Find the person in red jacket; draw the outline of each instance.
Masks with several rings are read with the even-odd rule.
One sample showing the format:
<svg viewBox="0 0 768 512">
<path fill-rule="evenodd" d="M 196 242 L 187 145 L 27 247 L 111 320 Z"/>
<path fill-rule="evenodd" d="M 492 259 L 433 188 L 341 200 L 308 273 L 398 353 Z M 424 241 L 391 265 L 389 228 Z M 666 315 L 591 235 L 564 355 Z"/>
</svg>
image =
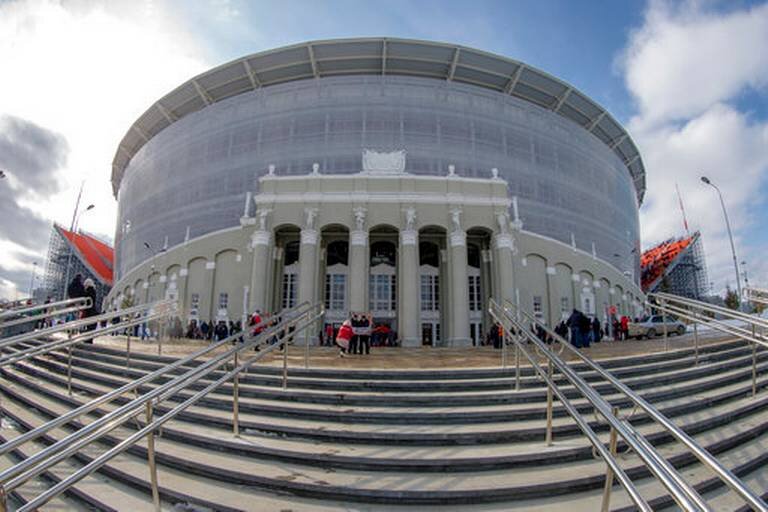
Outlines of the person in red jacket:
<svg viewBox="0 0 768 512">
<path fill-rule="evenodd" d="M 627 340 L 628 338 L 628 334 L 629 330 L 628 328 L 629 320 L 628 316 L 624 315 L 623 315 L 620 322 L 621 326 L 621 339 L 623 340 Z"/>
<path fill-rule="evenodd" d="M 353 331 L 350 320 L 346 319 L 342 324 L 337 334 L 335 342 L 340 347 L 339 357 L 345 357 L 345 353 L 349 348 L 350 341 L 353 336 Z"/>
</svg>

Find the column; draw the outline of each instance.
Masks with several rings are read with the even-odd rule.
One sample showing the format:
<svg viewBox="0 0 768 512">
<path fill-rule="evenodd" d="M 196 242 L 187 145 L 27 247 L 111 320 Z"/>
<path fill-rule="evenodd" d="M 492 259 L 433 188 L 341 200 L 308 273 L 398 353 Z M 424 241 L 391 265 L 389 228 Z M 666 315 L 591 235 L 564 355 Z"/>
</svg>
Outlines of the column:
<svg viewBox="0 0 768 512">
<path fill-rule="evenodd" d="M 316 301 L 317 260 L 317 252 L 318 232 L 313 229 L 304 228 L 301 232 L 301 242 L 299 258 L 299 274 L 298 303 L 308 302 L 312 303 Z"/>
<path fill-rule="evenodd" d="M 418 233 L 412 229 L 401 230 L 400 259 L 400 265 L 398 269 L 398 277 L 402 300 L 399 305 L 398 315 L 402 320 L 402 327 L 401 337 L 403 346 L 420 346 L 419 325 L 420 307 L 419 303 L 420 281 L 418 270 Z"/>
<path fill-rule="evenodd" d="M 204 285 L 202 290 L 207 293 L 207 308 L 203 309 L 203 296 L 201 293 L 201 302 L 200 306 L 201 316 L 201 320 L 207 320 L 209 323 L 215 320 L 216 314 L 215 316 L 216 307 L 215 305 L 214 288 L 215 261 L 207 261 L 205 265 Z M 201 314 L 204 310 L 206 314 L 205 317 Z"/>
<path fill-rule="evenodd" d="M 184 324 L 185 330 L 187 321 L 188 323 L 189 305 L 187 302 L 187 287 L 188 267 L 182 267 L 179 271 L 177 282 L 178 293 L 179 315 L 181 317 Z"/>
<path fill-rule="evenodd" d="M 368 311 L 368 298 L 367 294 L 368 284 L 368 233 L 365 231 L 351 231 L 350 236 L 349 259 L 349 303 L 350 311 Z"/>
<path fill-rule="evenodd" d="M 357 207 L 352 210 L 355 217 L 356 229 L 350 232 L 349 263 L 349 303 L 350 311 L 356 312 L 361 311 L 368 311 L 368 233 L 364 228 L 365 223 L 366 209 L 362 207 Z"/>
<path fill-rule="evenodd" d="M 258 230 L 252 234 L 250 243 L 253 253 L 253 257 L 249 290 L 250 294 L 248 305 L 248 313 L 251 314 L 257 310 L 266 312 L 268 275 L 271 256 L 271 232 L 264 230 Z"/>
<path fill-rule="evenodd" d="M 513 258 L 513 254 L 514 244 L 511 235 L 507 233 L 500 233 L 494 236 L 495 257 L 497 264 L 498 276 L 498 280 L 496 288 L 495 297 L 498 304 L 503 307 L 505 300 L 516 304 L 516 297 L 514 289 Z"/>
<path fill-rule="evenodd" d="M 448 342 L 449 346 L 471 346 L 471 339 L 469 333 L 469 321 L 468 286 L 466 232 L 456 228 L 450 235 L 451 256 L 450 260 L 451 288 L 450 307 L 451 321 L 451 337 Z"/>
</svg>

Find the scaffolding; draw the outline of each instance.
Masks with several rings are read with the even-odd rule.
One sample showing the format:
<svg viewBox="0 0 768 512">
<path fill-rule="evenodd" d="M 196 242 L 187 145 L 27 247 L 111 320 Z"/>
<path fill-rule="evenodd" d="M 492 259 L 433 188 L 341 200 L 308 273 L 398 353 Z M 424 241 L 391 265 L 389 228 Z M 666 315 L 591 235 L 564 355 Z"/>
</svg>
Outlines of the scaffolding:
<svg viewBox="0 0 768 512">
<path fill-rule="evenodd" d="M 106 245 L 89 235 L 81 233 L 76 234 L 66 230 L 58 224 L 54 224 L 51 233 L 45 270 L 44 294 L 54 300 L 62 300 L 66 298 L 66 292 L 68 285 L 77 274 L 81 274 L 84 280 L 88 278 L 93 280 L 96 291 L 96 305 L 100 308 L 103 300 L 110 291 L 112 283 L 111 276 L 112 263 L 107 256 L 101 257 L 103 264 L 109 268 L 110 276 L 103 275 L 94 269 L 94 262 L 88 260 L 89 255 L 85 254 L 81 247 L 94 247 L 96 243 Z M 80 242 L 81 248 L 75 241 Z M 91 253 L 90 258 L 95 257 Z"/>
<path fill-rule="evenodd" d="M 642 269 L 642 284 L 644 292 L 648 293 L 659 292 L 665 292 L 699 300 L 705 299 L 709 294 L 709 284 L 703 245 L 699 231 L 690 236 L 667 240 L 643 253 L 641 265 Z"/>
</svg>

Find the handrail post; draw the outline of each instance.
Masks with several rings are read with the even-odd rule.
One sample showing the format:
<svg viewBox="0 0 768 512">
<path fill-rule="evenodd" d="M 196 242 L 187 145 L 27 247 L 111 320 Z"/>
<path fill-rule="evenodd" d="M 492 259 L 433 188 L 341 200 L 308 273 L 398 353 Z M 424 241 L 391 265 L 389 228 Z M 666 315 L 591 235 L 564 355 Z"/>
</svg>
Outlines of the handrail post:
<svg viewBox="0 0 768 512">
<path fill-rule="evenodd" d="M 519 344 L 521 339 L 515 339 L 515 363 L 516 367 L 515 378 L 515 391 L 520 391 L 520 382 L 521 378 L 520 363 L 520 357 L 521 353 Z"/>
<path fill-rule="evenodd" d="M 506 333 L 506 331 L 502 336 L 502 352 L 501 357 L 502 369 L 506 369 L 507 365 L 507 346 L 506 339 L 507 341 Z"/>
<path fill-rule="evenodd" d="M 754 324 L 752 324 L 752 339 L 753 337 L 752 346 L 752 394 L 753 398 L 756 397 L 757 389 L 757 372 L 756 368 L 757 358 L 757 342 L 755 341 L 756 337 L 756 329 Z"/>
<path fill-rule="evenodd" d="M 131 348 L 131 338 L 130 331 L 131 327 L 128 327 L 126 339 L 126 368 L 130 368 Z"/>
<path fill-rule="evenodd" d="M 158 356 L 162 355 L 162 341 L 164 330 L 164 322 L 162 316 L 158 321 Z"/>
<path fill-rule="evenodd" d="M 609 464 L 606 471 L 605 483 L 602 502 L 601 512 L 609 512 L 611 493 L 613 484 L 614 476 L 613 470 L 611 468 Z M 609 439 L 609 448 L 611 456 L 615 457 L 617 453 L 617 432 L 615 428 L 611 427 Z M 612 407 L 612 415 L 617 418 L 619 410 L 618 407 Z"/>
<path fill-rule="evenodd" d="M 160 512 L 160 502 L 158 482 L 156 461 L 155 458 L 155 439 L 154 430 L 151 430 L 148 434 L 147 441 L 148 463 L 150 475 L 153 502 L 155 511 Z M 151 400 L 146 402 L 146 421 L 148 426 L 152 422 L 153 414 L 153 409 Z"/>
<path fill-rule="evenodd" d="M 665 352 L 669 350 L 669 345 L 668 330 L 666 320 L 666 301 L 662 299 L 661 303 L 662 323 L 663 329 L 664 343 L 665 349 L 664 347 Z"/>
<path fill-rule="evenodd" d="M 546 421 L 546 433 L 545 442 L 547 446 L 552 446 L 552 431 L 553 409 L 553 392 L 552 387 L 548 382 L 547 391 L 547 398 Z M 553 366 L 551 357 L 548 357 L 547 373 L 550 380 L 551 381 L 553 373 Z"/>
<path fill-rule="evenodd" d="M 68 395 L 72 397 L 72 345 L 68 345 L 67 369 L 67 387 Z M 68 335 L 70 341 L 72 337 L 71 331 Z"/>
<path fill-rule="evenodd" d="M 6 493 L 4 485 L 0 485 L 0 512 L 7 512 L 7 493 Z"/>
<path fill-rule="evenodd" d="M 693 329 L 694 327 L 694 341 L 695 359 L 694 363 L 697 367 L 699 363 L 699 346 L 698 323 L 698 313 L 694 310 L 693 317 L 694 315 Z"/>
<path fill-rule="evenodd" d="M 283 345 L 283 361 L 282 384 L 282 388 L 283 390 L 287 389 L 287 384 L 288 370 L 287 366 L 288 340 L 290 328 L 293 324 L 289 323 L 288 325 L 287 323 L 284 337 L 282 341 Z"/>
<path fill-rule="evenodd" d="M 233 432 L 234 436 L 239 437 L 239 373 L 235 373 L 233 380 Z M 233 370 L 238 367 L 238 356 L 239 352 L 235 352 L 233 362 Z"/>
<path fill-rule="evenodd" d="M 310 340 L 310 336 L 306 334 L 305 339 L 305 354 L 304 361 L 305 369 L 309 368 L 308 362 L 309 364 L 309 354 Z"/>
</svg>

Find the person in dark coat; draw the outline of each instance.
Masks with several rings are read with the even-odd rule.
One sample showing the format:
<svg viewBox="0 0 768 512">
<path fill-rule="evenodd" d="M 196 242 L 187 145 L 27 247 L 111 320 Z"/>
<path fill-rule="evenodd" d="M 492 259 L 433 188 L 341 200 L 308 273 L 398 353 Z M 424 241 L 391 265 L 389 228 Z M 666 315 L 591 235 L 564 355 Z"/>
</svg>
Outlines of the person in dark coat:
<svg viewBox="0 0 768 512">
<path fill-rule="evenodd" d="M 573 310 L 567 321 L 567 324 L 570 330 L 570 338 L 571 344 L 577 348 L 581 348 L 582 344 L 581 339 L 581 321 L 582 313 L 576 309 Z"/>
<path fill-rule="evenodd" d="M 582 314 L 579 320 L 579 327 L 583 348 L 590 348 L 591 321 L 586 315 Z"/>
<path fill-rule="evenodd" d="M 82 274 L 78 273 L 75 276 L 68 286 L 67 289 L 67 296 L 71 299 L 85 297 L 85 291 Z"/>
<path fill-rule="evenodd" d="M 602 332 L 601 325 L 597 317 L 592 319 L 592 326 L 591 324 L 593 334 L 593 338 L 596 343 L 602 341 Z"/>
<path fill-rule="evenodd" d="M 89 277 L 83 284 L 83 297 L 91 298 L 91 306 L 87 309 L 83 311 L 83 318 L 87 318 L 99 315 L 99 310 L 96 304 L 96 289 L 93 281 Z M 96 329 L 96 323 L 88 324 L 84 329 L 86 331 L 91 331 Z M 92 344 L 93 340 L 92 338 L 84 341 L 84 343 Z"/>
</svg>

